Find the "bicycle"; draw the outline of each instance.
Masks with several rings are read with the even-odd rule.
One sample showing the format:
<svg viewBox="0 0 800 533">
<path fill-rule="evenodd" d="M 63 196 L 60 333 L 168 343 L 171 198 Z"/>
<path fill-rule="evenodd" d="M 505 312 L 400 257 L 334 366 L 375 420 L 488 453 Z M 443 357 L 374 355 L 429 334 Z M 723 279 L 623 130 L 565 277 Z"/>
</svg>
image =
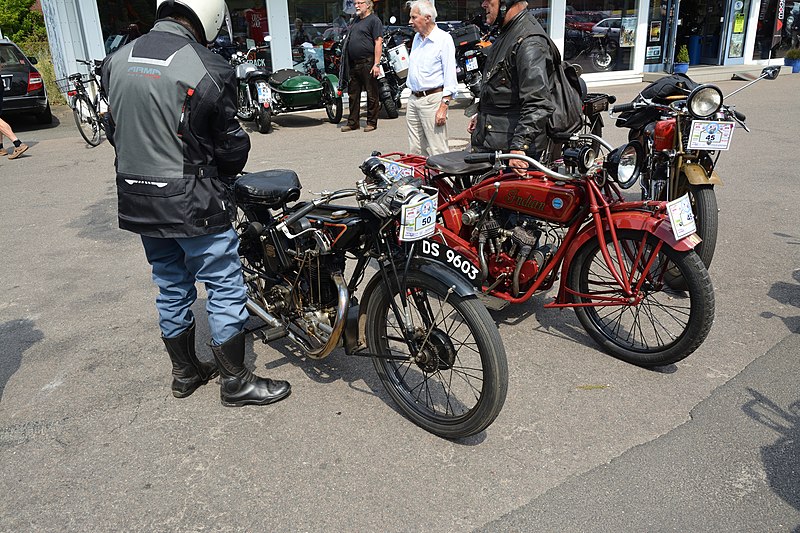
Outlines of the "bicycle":
<svg viewBox="0 0 800 533">
<path fill-rule="evenodd" d="M 74 73 L 64 80 L 58 80 L 59 85 L 67 94 L 70 99 L 75 122 L 81 135 L 88 144 L 93 147 L 99 145 L 101 141 L 101 132 L 106 131 L 102 117 L 108 108 L 108 100 L 101 87 L 99 77 L 100 61 L 79 59 L 75 61 L 89 66 L 89 74 Z M 92 95 L 87 87 L 93 84 L 97 87 Z"/>
</svg>

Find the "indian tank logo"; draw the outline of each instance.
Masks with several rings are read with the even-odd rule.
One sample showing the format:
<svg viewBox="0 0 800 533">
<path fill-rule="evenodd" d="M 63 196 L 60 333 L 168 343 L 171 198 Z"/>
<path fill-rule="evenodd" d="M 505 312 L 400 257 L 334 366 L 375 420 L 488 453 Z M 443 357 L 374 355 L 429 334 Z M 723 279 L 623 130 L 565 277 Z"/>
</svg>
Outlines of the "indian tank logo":
<svg viewBox="0 0 800 533">
<path fill-rule="evenodd" d="M 554 198 L 552 201 L 552 206 L 556 209 L 561 209 L 563 206 L 563 200 L 560 198 Z"/>
<path fill-rule="evenodd" d="M 544 211 L 546 207 L 546 203 L 535 199 L 532 195 L 522 196 L 516 188 L 509 190 L 505 200 L 509 203 L 524 208 L 530 209 L 536 211 Z"/>
<path fill-rule="evenodd" d="M 129 75 L 151 78 L 161 78 L 161 71 L 157 68 L 138 66 L 129 66 L 127 71 Z"/>
</svg>

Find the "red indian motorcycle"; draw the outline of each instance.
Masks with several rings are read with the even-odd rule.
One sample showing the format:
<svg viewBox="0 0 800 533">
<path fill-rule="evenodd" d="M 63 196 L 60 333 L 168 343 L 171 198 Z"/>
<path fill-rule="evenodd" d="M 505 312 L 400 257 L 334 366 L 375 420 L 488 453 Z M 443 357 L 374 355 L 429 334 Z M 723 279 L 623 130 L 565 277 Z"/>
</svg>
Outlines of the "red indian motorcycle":
<svg viewBox="0 0 800 533">
<path fill-rule="evenodd" d="M 620 189 L 632 186 L 637 180 L 643 147 L 635 141 L 614 150 L 598 136 L 582 133 L 564 147 L 562 172 L 557 172 L 528 157 L 511 154 L 469 154 L 457 152 L 427 158 L 397 153 L 385 155 L 383 159 L 421 176 L 439 190 L 437 232 L 421 246 L 423 255 L 453 266 L 474 284 L 487 307 L 497 310 L 510 303 L 526 303 L 534 293 L 551 289 L 561 277 L 555 300 L 544 308 L 573 308 L 588 334 L 613 356 L 639 366 L 656 366 L 674 363 L 688 356 L 704 341 L 714 320 L 714 292 L 707 270 L 692 249 L 699 241 L 690 224 L 681 232 L 672 230 L 692 218 L 681 218 L 681 211 L 668 216 L 666 202 L 624 201 Z M 521 176 L 506 169 L 501 163 L 514 158 L 523 159 L 534 169 Z M 686 290 L 675 290 L 666 282 L 676 269 L 687 281 Z M 600 143 L 610 151 L 601 167 L 596 164 L 593 143 Z"/>
</svg>

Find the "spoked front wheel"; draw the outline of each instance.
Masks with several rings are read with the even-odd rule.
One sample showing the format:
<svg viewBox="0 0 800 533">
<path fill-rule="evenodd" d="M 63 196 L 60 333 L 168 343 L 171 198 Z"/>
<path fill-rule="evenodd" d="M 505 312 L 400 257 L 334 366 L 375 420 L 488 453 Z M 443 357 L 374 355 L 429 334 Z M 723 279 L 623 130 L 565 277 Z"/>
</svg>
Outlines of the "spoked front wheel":
<svg viewBox="0 0 800 533">
<path fill-rule="evenodd" d="M 591 337 L 616 358 L 641 366 L 657 366 L 675 363 L 690 355 L 706 338 L 713 322 L 715 305 L 713 287 L 707 271 L 694 251 L 678 252 L 655 237 L 642 231 L 617 230 L 621 253 L 617 255 L 610 233 L 606 234 L 606 250 L 615 269 L 630 280 L 634 295 L 626 295 L 608 267 L 597 239 L 590 240 L 579 250 L 570 267 L 567 283 L 576 303 L 593 303 L 600 304 L 614 298 L 621 305 L 600 305 L 574 308 L 579 320 Z M 686 282 L 686 291 L 672 289 L 667 282 L 667 272 L 676 269 Z"/>
<path fill-rule="evenodd" d="M 88 144 L 92 146 L 96 146 L 100 144 L 100 138 L 101 128 L 99 116 L 91 102 L 86 96 L 82 95 L 76 97 L 73 104 L 73 113 L 76 124 L 81 135 Z"/>
<path fill-rule="evenodd" d="M 330 80 L 326 79 L 324 83 L 324 93 L 326 115 L 330 123 L 334 124 L 338 124 L 341 120 L 343 113 L 343 106 L 342 97 L 338 95 L 337 91 Z"/>
<path fill-rule="evenodd" d="M 366 339 L 370 352 L 386 356 L 408 357 L 408 361 L 375 357 L 374 363 L 380 379 L 400 408 L 412 421 L 433 434 L 446 438 L 461 438 L 476 434 L 487 428 L 498 415 L 504 403 L 507 391 L 507 362 L 501 338 L 492 318 L 477 299 L 466 299 L 453 292 L 442 282 L 422 272 L 411 272 L 403 292 L 409 313 L 404 312 L 400 290 L 396 286 L 390 290 L 382 283 L 375 290 L 367 305 Z"/>
</svg>

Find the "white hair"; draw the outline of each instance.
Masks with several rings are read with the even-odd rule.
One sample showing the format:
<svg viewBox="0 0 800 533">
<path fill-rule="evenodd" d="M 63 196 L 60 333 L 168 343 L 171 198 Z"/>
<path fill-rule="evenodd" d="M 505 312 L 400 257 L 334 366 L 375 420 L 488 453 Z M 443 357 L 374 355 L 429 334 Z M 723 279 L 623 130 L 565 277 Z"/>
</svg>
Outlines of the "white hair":
<svg viewBox="0 0 800 533">
<path fill-rule="evenodd" d="M 433 22 L 435 21 L 438 15 L 435 6 L 428 0 L 415 0 L 408 3 L 410 11 L 416 9 L 423 16 L 429 16 Z"/>
</svg>

